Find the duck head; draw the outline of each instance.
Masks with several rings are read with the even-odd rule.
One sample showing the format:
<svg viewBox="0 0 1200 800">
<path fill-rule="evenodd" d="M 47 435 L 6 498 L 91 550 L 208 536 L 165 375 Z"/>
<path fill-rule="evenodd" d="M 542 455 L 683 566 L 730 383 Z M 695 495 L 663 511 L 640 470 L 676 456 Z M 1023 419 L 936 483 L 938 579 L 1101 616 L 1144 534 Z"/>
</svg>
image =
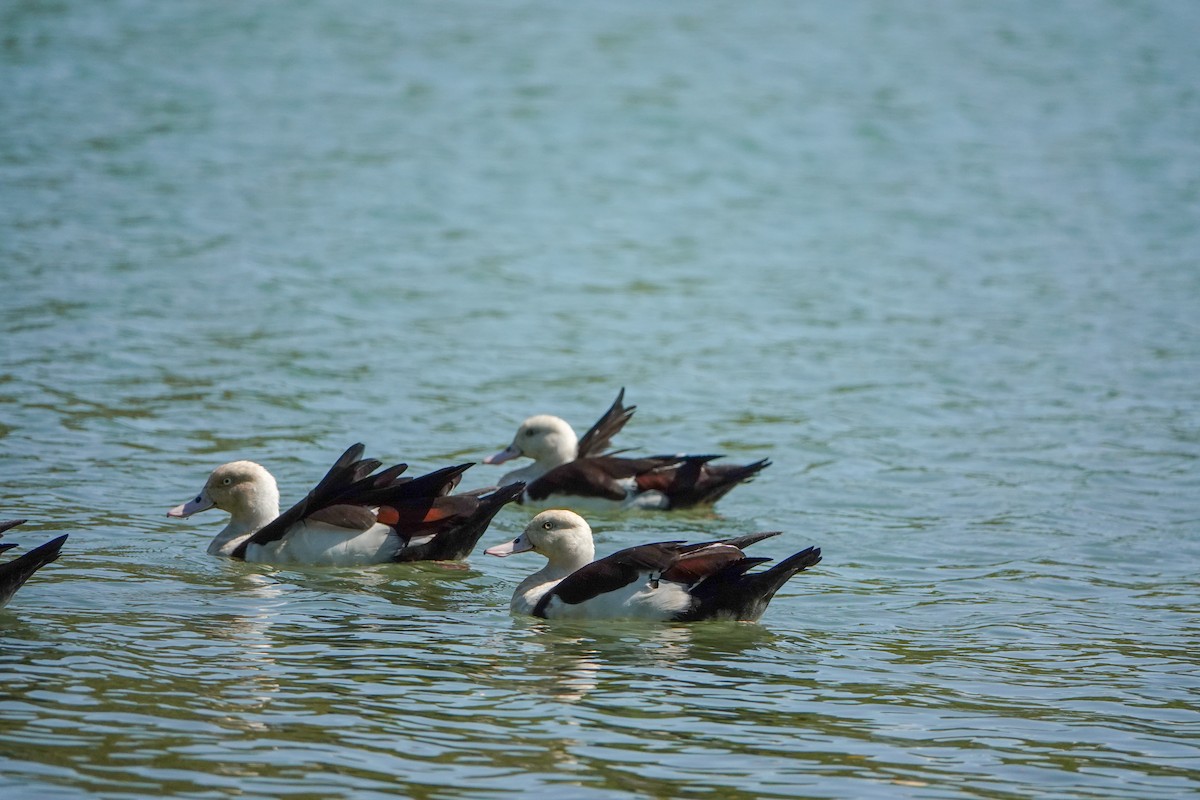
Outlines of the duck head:
<svg viewBox="0 0 1200 800">
<path fill-rule="evenodd" d="M 211 473 L 202 490 L 196 497 L 168 511 L 167 516 L 181 518 L 213 508 L 224 510 L 230 514 L 234 522 L 246 527 L 260 527 L 278 516 L 279 494 L 276 482 L 272 475 L 259 464 L 248 461 L 234 461 L 218 467 Z"/>
<path fill-rule="evenodd" d="M 555 509 L 541 512 L 532 519 L 521 534 L 510 542 L 485 549 L 486 554 L 501 557 L 523 552 L 534 551 L 546 557 L 552 566 L 572 571 L 590 563 L 594 558 L 594 547 L 592 531 L 588 523 L 579 515 L 568 510 Z"/>
<path fill-rule="evenodd" d="M 511 444 L 504 450 L 482 460 L 487 464 L 500 464 L 518 457 L 528 457 L 539 463 L 550 467 L 567 463 L 575 459 L 578 451 L 578 438 L 571 426 L 563 419 L 550 415 L 538 415 L 526 419 L 520 426 Z"/>
</svg>

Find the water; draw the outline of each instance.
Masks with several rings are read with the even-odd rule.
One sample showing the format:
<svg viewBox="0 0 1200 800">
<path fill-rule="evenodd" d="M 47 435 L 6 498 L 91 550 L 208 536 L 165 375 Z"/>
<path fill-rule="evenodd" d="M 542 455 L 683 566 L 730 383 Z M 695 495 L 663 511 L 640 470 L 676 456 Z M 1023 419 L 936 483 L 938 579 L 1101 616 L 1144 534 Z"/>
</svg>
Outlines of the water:
<svg viewBox="0 0 1200 800">
<path fill-rule="evenodd" d="M 1171 2 L 862 3 L 157 3 L 5 3 L 0 15 L 0 513 L 31 520 L 9 538 L 31 545 L 69 531 L 67 549 L 0 613 L 0 795 L 7 797 L 588 797 L 1177 798 L 1200 793 L 1200 668 L 1197 664 L 1200 356 L 1198 6 Z M 817 543 L 826 561 L 787 585 L 759 625 L 548 625 L 510 618 L 506 601 L 536 557 L 339 570 L 281 570 L 208 558 L 203 547 L 223 522 L 213 513 L 182 522 L 164 517 L 222 461 L 253 457 L 277 474 L 286 501 L 302 495 L 349 442 L 420 471 L 480 458 L 505 446 L 523 416 L 548 410 L 585 428 L 623 387 L 639 411 L 618 444 L 641 452 L 704 451 L 775 464 L 709 513 L 594 518 L 600 552 L 649 540 L 784 530 L 760 548 L 774 558 Z M 529 516 L 515 507 L 499 514 L 484 543 L 513 537 Z M 463 485 L 485 485 L 502 471 L 478 465 Z"/>
</svg>

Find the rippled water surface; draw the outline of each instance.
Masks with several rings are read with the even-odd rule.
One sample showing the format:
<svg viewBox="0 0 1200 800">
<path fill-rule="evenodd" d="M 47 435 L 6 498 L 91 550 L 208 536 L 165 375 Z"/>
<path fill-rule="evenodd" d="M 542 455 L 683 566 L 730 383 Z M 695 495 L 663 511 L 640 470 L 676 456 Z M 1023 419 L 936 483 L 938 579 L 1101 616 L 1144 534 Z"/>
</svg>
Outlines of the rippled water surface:
<svg viewBox="0 0 1200 800">
<path fill-rule="evenodd" d="M 1200 543 L 1200 91 L 1200 5 L 1182 2 L 838 3 L 229 3 L 5 2 L 0 13 L 0 516 L 30 519 L 6 538 L 28 546 L 67 531 L 67 548 L 0 612 L 0 792 L 4 797 L 480 797 L 1179 798 L 1200 793 Z M 708 513 L 593 518 L 601 553 L 644 541 L 779 529 L 760 554 L 777 558 L 816 543 L 826 559 L 783 589 L 759 625 L 544 624 L 509 617 L 507 599 L 536 556 L 344 570 L 276 569 L 207 557 L 221 515 L 166 519 L 219 462 L 251 457 L 276 473 L 286 500 L 299 498 L 351 441 L 419 471 L 478 459 L 503 447 L 524 415 L 552 411 L 585 428 L 624 386 L 639 411 L 617 444 L 641 452 L 712 452 L 775 463 Z M 514 537 L 530 514 L 513 506 L 498 515 L 484 543 Z M 478 464 L 463 486 L 484 486 L 502 470 Z"/>
</svg>

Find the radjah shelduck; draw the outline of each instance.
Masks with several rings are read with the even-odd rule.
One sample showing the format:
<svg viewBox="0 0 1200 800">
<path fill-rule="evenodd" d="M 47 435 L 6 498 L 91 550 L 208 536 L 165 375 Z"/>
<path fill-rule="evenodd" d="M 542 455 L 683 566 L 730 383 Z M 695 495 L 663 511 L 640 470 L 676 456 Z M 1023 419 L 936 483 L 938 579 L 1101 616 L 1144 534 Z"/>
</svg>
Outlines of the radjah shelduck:
<svg viewBox="0 0 1200 800">
<path fill-rule="evenodd" d="M 524 503 L 599 510 L 616 509 L 675 509 L 714 504 L 739 484 L 749 481 L 771 463 L 765 459 L 742 465 L 715 464 L 719 455 L 666 455 L 631 457 L 608 451 L 613 436 L 629 421 L 637 406 L 624 406 L 624 388 L 608 411 L 580 439 L 565 419 L 545 414 L 529 417 L 522 422 L 507 448 L 482 460 L 487 464 L 499 464 L 521 457 L 531 458 L 534 463 L 510 472 L 498 482 L 502 486 L 521 481 L 527 485 L 519 500 Z"/>
<path fill-rule="evenodd" d="M 546 565 L 519 583 L 510 602 L 511 613 L 553 619 L 636 619 L 682 621 L 717 620 L 758 621 L 776 593 L 791 577 L 821 561 L 821 549 L 810 547 L 788 557 L 769 568 L 751 574 L 750 569 L 771 559 L 745 556 L 744 548 L 780 533 L 766 532 L 693 544 L 673 540 L 628 548 L 596 560 L 591 527 L 579 514 L 557 508 L 539 513 L 515 540 L 486 549 L 486 554 L 502 557 L 533 550 L 547 559 Z"/>
<path fill-rule="evenodd" d="M 262 465 L 249 461 L 234 461 L 215 468 L 196 497 L 168 511 L 168 516 L 182 518 L 216 507 L 231 515 L 228 524 L 208 545 L 209 554 L 262 563 L 350 566 L 399 561 L 458 560 L 467 557 L 502 506 L 518 497 L 524 486 L 519 484 L 494 490 L 450 495 L 471 463 L 451 466 L 413 479 L 403 475 L 408 466 L 401 463 L 376 473 L 382 462 L 363 458 L 364 446 L 358 443 L 346 450 L 320 482 L 299 502 L 280 515 L 280 497 L 275 479 Z"/>
</svg>

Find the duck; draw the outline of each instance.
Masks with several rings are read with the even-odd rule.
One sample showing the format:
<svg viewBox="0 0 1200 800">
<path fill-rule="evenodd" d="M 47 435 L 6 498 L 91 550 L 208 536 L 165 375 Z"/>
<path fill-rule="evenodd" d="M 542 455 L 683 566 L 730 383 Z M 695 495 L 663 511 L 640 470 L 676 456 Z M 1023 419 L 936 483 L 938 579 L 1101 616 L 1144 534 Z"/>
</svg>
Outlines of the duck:
<svg viewBox="0 0 1200 800">
<path fill-rule="evenodd" d="M 69 535 L 63 534 L 11 560 L 0 564 L 0 607 L 7 605 L 14 595 L 37 570 L 54 561 L 59 557 L 62 546 L 67 540 Z M 26 519 L 0 520 L 0 535 L 16 526 L 26 523 Z M 16 546 L 14 543 L 0 543 L 0 553 Z"/>
<path fill-rule="evenodd" d="M 608 411 L 579 439 L 568 422 L 556 416 L 541 413 L 523 420 L 510 444 L 503 450 L 482 459 L 485 464 L 498 465 L 520 457 L 532 458 L 534 463 L 505 474 L 498 484 L 502 486 L 518 481 L 527 484 L 519 503 L 544 506 L 567 505 L 578 509 L 617 510 L 637 509 L 664 510 L 713 505 L 739 484 L 750 481 L 771 463 L 767 458 L 744 465 L 714 464 L 719 455 L 662 455 L 631 458 L 608 450 L 612 437 L 624 427 L 637 407 L 624 405 L 624 387 Z"/>
<path fill-rule="evenodd" d="M 502 506 L 519 497 L 523 484 L 451 494 L 471 463 L 447 467 L 419 477 L 402 476 L 408 465 L 400 463 L 376 473 L 382 462 L 363 458 L 365 446 L 357 442 L 342 454 L 318 484 L 302 500 L 283 513 L 279 511 L 280 496 L 275 478 L 259 463 L 243 460 L 226 463 L 213 470 L 198 496 L 167 511 L 169 518 L 184 518 L 214 508 L 230 513 L 229 523 L 209 543 L 208 554 L 275 565 L 353 566 L 392 562 L 465 560 Z"/>
<path fill-rule="evenodd" d="M 592 530 L 584 517 L 567 509 L 552 509 L 536 514 L 515 540 L 485 549 L 485 554 L 500 557 L 531 551 L 547 557 L 547 565 L 518 584 L 510 604 L 511 613 L 550 619 L 631 619 L 688 622 L 705 620 L 758 621 L 776 593 L 789 579 L 821 561 L 821 549 L 811 546 L 756 574 L 748 570 L 772 559 L 746 556 L 743 548 L 780 534 L 777 530 L 693 544 L 675 540 L 626 548 L 596 561 Z"/>
</svg>

